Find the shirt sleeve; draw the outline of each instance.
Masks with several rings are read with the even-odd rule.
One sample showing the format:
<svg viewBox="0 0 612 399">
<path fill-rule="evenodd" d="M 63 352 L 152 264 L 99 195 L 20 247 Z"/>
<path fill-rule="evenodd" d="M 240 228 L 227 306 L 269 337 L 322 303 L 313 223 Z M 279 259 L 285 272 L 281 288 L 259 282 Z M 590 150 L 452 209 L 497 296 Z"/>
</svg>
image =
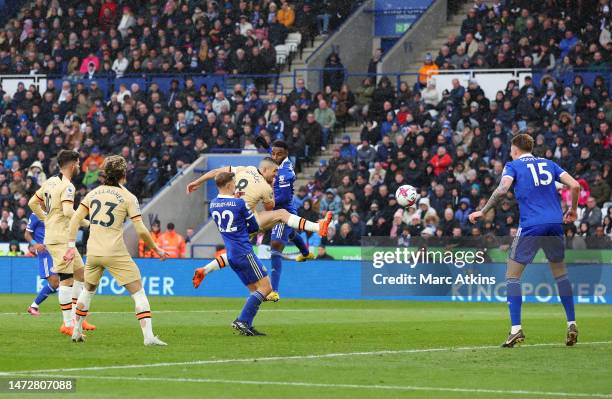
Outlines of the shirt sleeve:
<svg viewBox="0 0 612 399">
<path fill-rule="evenodd" d="M 75 189 L 74 185 L 70 184 L 69 183 L 64 190 L 61 195 L 61 202 L 74 202 L 75 194 Z"/>
<path fill-rule="evenodd" d="M 248 234 L 253 233 L 258 231 L 259 230 L 259 226 L 254 214 L 253 213 L 246 205 L 246 204 L 243 200 L 242 203 L 242 208 L 241 212 L 245 219 L 247 226 L 247 231 L 250 233 Z"/>
<path fill-rule="evenodd" d="M 138 201 L 138 199 L 134 196 L 132 196 L 127 202 L 127 214 L 130 219 L 135 219 L 139 217 L 142 215 Z"/>
<path fill-rule="evenodd" d="M 26 228 L 26 231 L 33 233 L 35 229 L 38 223 L 38 219 L 34 213 L 32 213 L 29 218 L 28 221 Z"/>
<path fill-rule="evenodd" d="M 44 202 L 44 196 L 43 187 L 41 186 L 35 193 L 35 195 L 39 200 Z"/>
<path fill-rule="evenodd" d="M 512 178 L 514 180 L 516 177 L 516 172 L 513 166 L 512 162 L 510 162 L 506 164 L 503 171 L 502 176 L 508 176 Z"/>
<path fill-rule="evenodd" d="M 89 212 L 90 206 L 90 200 L 91 202 L 90 194 L 88 194 L 81 200 L 80 205 L 84 206 Z"/>
<path fill-rule="evenodd" d="M 555 162 L 551 161 L 552 166 L 554 175 L 555 181 L 560 182 L 560 178 L 563 173 L 566 173 L 566 171 L 562 168 Z"/>
</svg>

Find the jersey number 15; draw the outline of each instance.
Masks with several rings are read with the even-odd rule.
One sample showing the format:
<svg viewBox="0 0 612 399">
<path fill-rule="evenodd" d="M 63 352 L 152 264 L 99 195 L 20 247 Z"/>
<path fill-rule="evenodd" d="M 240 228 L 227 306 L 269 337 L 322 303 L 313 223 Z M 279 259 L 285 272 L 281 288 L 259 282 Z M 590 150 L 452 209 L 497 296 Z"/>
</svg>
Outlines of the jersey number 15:
<svg viewBox="0 0 612 399">
<path fill-rule="evenodd" d="M 552 183 L 553 179 L 552 173 L 546 170 L 544 166 L 548 165 L 544 162 L 538 162 L 537 165 L 537 172 L 535 164 L 528 164 L 526 165 L 529 169 L 531 173 L 535 186 L 544 185 L 542 186 L 548 185 Z"/>
</svg>

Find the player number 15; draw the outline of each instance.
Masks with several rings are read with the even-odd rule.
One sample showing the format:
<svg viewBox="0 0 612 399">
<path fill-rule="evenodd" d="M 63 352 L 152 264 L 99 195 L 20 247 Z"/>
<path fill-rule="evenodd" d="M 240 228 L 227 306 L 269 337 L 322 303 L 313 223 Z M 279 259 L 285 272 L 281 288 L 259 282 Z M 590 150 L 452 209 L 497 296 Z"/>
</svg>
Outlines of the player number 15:
<svg viewBox="0 0 612 399">
<path fill-rule="evenodd" d="M 537 163 L 537 172 L 534 164 L 527 164 L 527 166 L 530 170 L 532 175 L 535 186 L 544 185 L 542 186 L 548 185 L 553 182 L 553 178 L 551 173 L 545 169 L 546 164 L 545 162 Z"/>
</svg>

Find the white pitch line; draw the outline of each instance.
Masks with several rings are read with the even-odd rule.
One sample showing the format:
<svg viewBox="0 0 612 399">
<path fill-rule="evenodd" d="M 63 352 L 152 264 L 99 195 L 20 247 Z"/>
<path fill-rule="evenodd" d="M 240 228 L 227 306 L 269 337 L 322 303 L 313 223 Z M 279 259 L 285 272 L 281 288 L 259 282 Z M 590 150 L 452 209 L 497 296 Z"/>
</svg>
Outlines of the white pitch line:
<svg viewBox="0 0 612 399">
<path fill-rule="evenodd" d="M 606 393 L 564 392 L 546 391 L 512 390 L 478 388 L 436 387 L 401 385 L 384 385 L 376 384 L 372 385 L 360 384 L 339 384 L 281 381 L 258 381 L 242 380 L 187 378 L 147 377 L 143 377 L 79 375 L 77 379 L 121 380 L 125 381 L 154 382 L 177 382 L 246 385 L 288 386 L 295 387 L 345 389 L 364 389 L 385 390 L 408 391 L 443 392 L 485 394 L 502 394 L 562 397 L 612 398 L 612 394 Z M 65 374 L 38 374 L 34 375 L 28 374 L 29 377 L 56 378 L 66 378 Z M 11 375 L 19 375 L 14 373 Z"/>
<path fill-rule="evenodd" d="M 422 348 L 399 350 L 387 350 L 360 352 L 331 353 L 321 354 L 248 358 L 211 359 L 179 362 L 168 362 L 104 366 L 99 366 L 72 368 L 44 369 L 32 370 L 6 371 L 0 372 L 0 376 L 12 373 L 24 374 L 39 373 L 68 372 L 93 371 L 125 369 L 134 369 L 158 367 L 167 367 L 200 365 L 221 364 L 242 363 L 265 362 L 337 358 L 359 356 L 370 356 L 424 353 L 439 352 L 454 352 L 480 350 L 500 349 L 499 346 L 490 346 L 447 347 L 437 348 Z M 540 343 L 538 344 L 522 345 L 522 347 L 537 347 L 560 346 L 563 344 L 555 343 Z M 580 346 L 589 345 L 605 345 L 612 344 L 612 341 L 597 341 L 593 342 L 583 342 L 579 343 Z"/>
</svg>

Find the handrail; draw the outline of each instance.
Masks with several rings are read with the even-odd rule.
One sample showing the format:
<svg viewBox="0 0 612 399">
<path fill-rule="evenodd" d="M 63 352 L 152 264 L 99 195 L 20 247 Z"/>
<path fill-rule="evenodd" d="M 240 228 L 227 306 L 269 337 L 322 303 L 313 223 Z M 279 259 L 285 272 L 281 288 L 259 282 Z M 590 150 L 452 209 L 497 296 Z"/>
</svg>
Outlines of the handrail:
<svg viewBox="0 0 612 399">
<path fill-rule="evenodd" d="M 311 58 L 317 54 L 327 42 L 331 40 L 353 19 L 367 6 L 370 1 L 365 1 L 361 6 L 352 11 L 350 15 L 342 23 L 332 34 L 328 34 L 327 38 L 318 46 L 313 51 L 304 61 L 304 64 L 307 65 Z"/>
</svg>

